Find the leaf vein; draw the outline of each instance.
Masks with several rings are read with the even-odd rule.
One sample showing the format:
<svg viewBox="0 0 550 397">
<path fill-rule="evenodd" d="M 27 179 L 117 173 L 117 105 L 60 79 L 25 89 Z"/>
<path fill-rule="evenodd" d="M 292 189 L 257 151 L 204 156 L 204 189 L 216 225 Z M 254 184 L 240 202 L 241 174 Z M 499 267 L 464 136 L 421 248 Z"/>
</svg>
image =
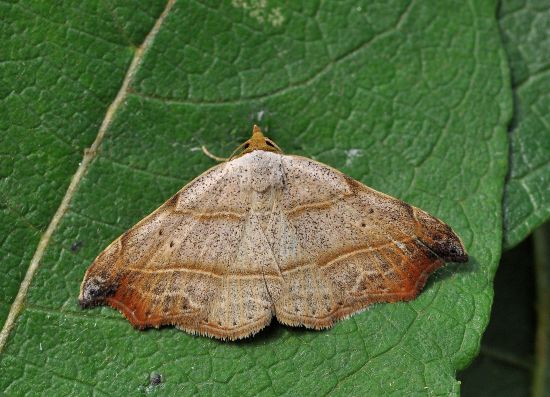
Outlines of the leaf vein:
<svg viewBox="0 0 550 397">
<path fill-rule="evenodd" d="M 83 177 L 96 156 L 106 134 L 114 118 L 114 115 L 123 104 L 126 99 L 132 82 L 147 50 L 150 48 L 161 26 L 176 0 L 169 0 L 161 14 L 139 48 L 136 49 L 134 56 L 126 74 L 121 87 L 106 113 L 92 146 L 84 152 L 83 159 L 76 171 L 60 204 L 46 230 L 42 235 L 14 301 L 10 308 L 8 315 L 0 334 L 0 351 L 1 353 L 15 324 L 17 317 L 24 307 L 24 303 L 30 285 L 48 246 L 53 234 L 67 211 L 74 195 Z"/>
</svg>

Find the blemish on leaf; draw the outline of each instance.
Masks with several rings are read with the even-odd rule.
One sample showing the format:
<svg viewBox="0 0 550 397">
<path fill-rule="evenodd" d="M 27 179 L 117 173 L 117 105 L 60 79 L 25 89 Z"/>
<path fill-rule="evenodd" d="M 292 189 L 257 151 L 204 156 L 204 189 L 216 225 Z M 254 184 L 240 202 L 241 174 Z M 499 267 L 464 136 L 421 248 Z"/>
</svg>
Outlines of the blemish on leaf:
<svg viewBox="0 0 550 397">
<path fill-rule="evenodd" d="M 345 151 L 346 156 L 346 160 L 345 165 L 347 166 L 351 166 L 353 162 L 356 158 L 361 157 L 363 153 L 363 150 L 353 148 Z"/>
<path fill-rule="evenodd" d="M 156 386 L 160 385 L 163 381 L 163 378 L 161 374 L 159 373 L 154 372 L 150 374 L 149 383 L 150 386 Z"/>
<path fill-rule="evenodd" d="M 154 372 L 150 373 L 146 384 L 139 387 L 140 391 L 145 393 L 146 395 L 154 392 L 163 387 L 164 379 L 163 375 L 157 372 Z"/>
<path fill-rule="evenodd" d="M 79 240 L 80 241 L 73 242 L 71 245 L 70 249 L 72 253 L 76 253 L 81 249 L 83 245 L 83 241 Z"/>
<path fill-rule="evenodd" d="M 269 8 L 267 0 L 233 0 L 232 3 L 233 7 L 244 9 L 250 17 L 254 18 L 258 23 L 262 24 L 267 22 L 268 23 L 275 27 L 281 26 L 285 19 L 279 7 Z"/>
</svg>

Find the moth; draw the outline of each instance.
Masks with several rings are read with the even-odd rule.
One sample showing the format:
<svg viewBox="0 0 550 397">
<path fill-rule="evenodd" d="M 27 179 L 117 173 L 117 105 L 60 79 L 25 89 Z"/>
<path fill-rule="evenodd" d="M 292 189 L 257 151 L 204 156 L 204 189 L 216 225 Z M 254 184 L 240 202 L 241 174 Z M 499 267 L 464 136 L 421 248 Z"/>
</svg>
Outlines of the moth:
<svg viewBox="0 0 550 397">
<path fill-rule="evenodd" d="M 86 272 L 81 287 L 79 301 L 82 308 L 108 304 L 123 313 L 134 327 L 140 328 L 173 325 L 190 333 L 231 340 L 249 337 L 267 326 L 274 316 L 282 324 L 318 329 L 330 328 L 336 321 L 363 310 L 373 303 L 412 300 L 419 294 L 430 274 L 447 262 L 467 262 L 468 256 L 462 242 L 449 226 L 422 210 L 371 188 L 322 163 L 303 157 L 283 154 L 281 149 L 254 125 L 252 137 L 240 146 L 229 160 L 213 167 L 189 183 L 156 210 L 110 244 L 94 261 Z"/>
</svg>

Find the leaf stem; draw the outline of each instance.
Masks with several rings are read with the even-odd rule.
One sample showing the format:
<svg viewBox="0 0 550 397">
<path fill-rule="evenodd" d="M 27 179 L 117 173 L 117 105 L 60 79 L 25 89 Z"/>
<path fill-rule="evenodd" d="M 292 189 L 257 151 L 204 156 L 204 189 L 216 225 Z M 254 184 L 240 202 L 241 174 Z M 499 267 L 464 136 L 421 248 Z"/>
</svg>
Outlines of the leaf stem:
<svg viewBox="0 0 550 397">
<path fill-rule="evenodd" d="M 480 349 L 480 353 L 487 357 L 505 364 L 526 370 L 530 372 L 533 370 L 532 360 L 530 360 L 508 352 L 500 350 L 500 349 L 482 345 Z"/>
<path fill-rule="evenodd" d="M 535 230 L 534 237 L 535 266 L 537 299 L 536 307 L 538 320 L 537 325 L 535 348 L 535 365 L 533 373 L 533 397 L 540 397 L 547 396 L 550 389 L 550 370 L 549 366 L 550 358 L 550 351 L 549 347 L 550 335 L 550 224 L 548 223 Z"/>
</svg>

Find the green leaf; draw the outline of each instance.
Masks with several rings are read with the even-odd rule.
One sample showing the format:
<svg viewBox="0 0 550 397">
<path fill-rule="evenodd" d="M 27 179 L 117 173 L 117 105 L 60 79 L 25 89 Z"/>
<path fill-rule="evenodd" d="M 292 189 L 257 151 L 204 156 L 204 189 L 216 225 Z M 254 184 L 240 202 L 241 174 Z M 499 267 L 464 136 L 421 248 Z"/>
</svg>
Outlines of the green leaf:
<svg viewBox="0 0 550 397">
<path fill-rule="evenodd" d="M 73 45 L 90 58 L 76 63 L 85 70 L 109 88 L 103 95 L 113 101 L 103 120 L 89 116 L 98 135 L 79 168 L 73 161 L 74 179 L 65 196 L 71 206 L 55 207 L 68 183 L 68 174 L 61 175 L 42 224 L 54 223 L 52 237 L 36 232 L 21 268 L 35 251 L 38 237 L 45 248 L 27 274 L 30 287 L 23 283 L 19 294 L 27 300 L 12 305 L 15 323 L 6 322 L 0 342 L 0 390 L 7 394 L 97 394 L 120 395 L 156 392 L 168 395 L 216 394 L 245 395 L 313 394 L 364 395 L 458 394 L 459 385 L 453 375 L 476 355 L 481 334 L 489 319 L 493 277 L 500 253 L 502 223 L 501 204 L 508 149 L 506 127 L 512 112 L 506 60 L 500 44 L 493 3 L 364 2 L 284 3 L 238 0 L 230 2 L 169 2 L 162 14 L 157 8 L 155 26 L 131 5 L 112 5 L 110 9 L 48 8 L 38 33 L 29 29 L 39 6 L 2 5 L 10 11 L 11 24 L 41 43 L 49 43 L 48 22 L 71 42 L 58 44 L 56 56 L 65 60 L 64 45 Z M 215 164 L 199 150 L 204 143 L 211 152 L 224 156 L 250 135 L 252 122 L 259 123 L 287 153 L 303 154 L 327 163 L 373 187 L 406 200 L 445 220 L 461 235 L 472 258 L 468 265 L 450 265 L 433 276 L 419 298 L 409 303 L 378 305 L 323 332 L 272 325 L 251 339 L 227 344 L 168 328 L 138 332 L 117 312 L 108 308 L 81 311 L 77 304 L 79 285 L 90 262 L 114 238 L 150 212 L 193 177 Z M 85 107 L 67 113 L 38 114 L 45 120 L 58 116 L 61 128 L 74 128 L 76 137 L 84 133 L 71 122 L 87 111 Z M 88 92 L 82 87 L 56 87 L 51 96 L 77 107 L 74 99 Z M 13 185 L 29 183 L 28 190 L 38 189 L 45 180 L 14 177 Z M 44 71 L 51 80 L 76 73 L 56 68 Z M 7 196 L 12 203 L 28 201 L 14 186 Z M 94 70 L 104 63 L 120 66 L 97 77 Z M 30 150 L 49 154 L 49 147 L 29 141 Z M 149 383 L 154 373 L 163 376 L 160 386 Z M 74 14 L 81 18 L 64 24 L 56 21 Z M 81 240 L 81 249 L 71 252 L 70 246 Z"/>
<path fill-rule="evenodd" d="M 511 155 L 509 177 L 505 187 L 504 208 L 504 245 L 509 248 L 517 244 L 544 222 L 550 218 L 550 112 L 550 38 L 550 9 L 547 4 L 534 0 L 522 1 L 507 0 L 502 2 L 499 12 L 499 21 L 505 48 L 507 52 L 512 73 L 515 113 L 510 129 Z"/>
<path fill-rule="evenodd" d="M 160 8 L 153 4 L 140 9 L 119 7 L 115 10 L 94 4 L 83 4 L 63 7 L 31 2 L 26 4 L 0 4 L 1 15 L 9 15 L 9 20 L 1 24 L 0 69 L 0 145 L 2 149 L 0 160 L 0 228 L 2 260 L 0 264 L 0 323 L 4 321 L 41 236 L 48 226 L 82 158 L 83 152 L 94 140 L 107 108 L 119 88 L 133 54 L 133 49 L 121 40 L 120 23 L 124 23 L 127 37 L 135 43 L 140 43 L 153 24 Z M 135 14 L 131 20 L 117 21 L 131 11 Z M 75 242 L 67 242 L 67 249 Z"/>
</svg>

